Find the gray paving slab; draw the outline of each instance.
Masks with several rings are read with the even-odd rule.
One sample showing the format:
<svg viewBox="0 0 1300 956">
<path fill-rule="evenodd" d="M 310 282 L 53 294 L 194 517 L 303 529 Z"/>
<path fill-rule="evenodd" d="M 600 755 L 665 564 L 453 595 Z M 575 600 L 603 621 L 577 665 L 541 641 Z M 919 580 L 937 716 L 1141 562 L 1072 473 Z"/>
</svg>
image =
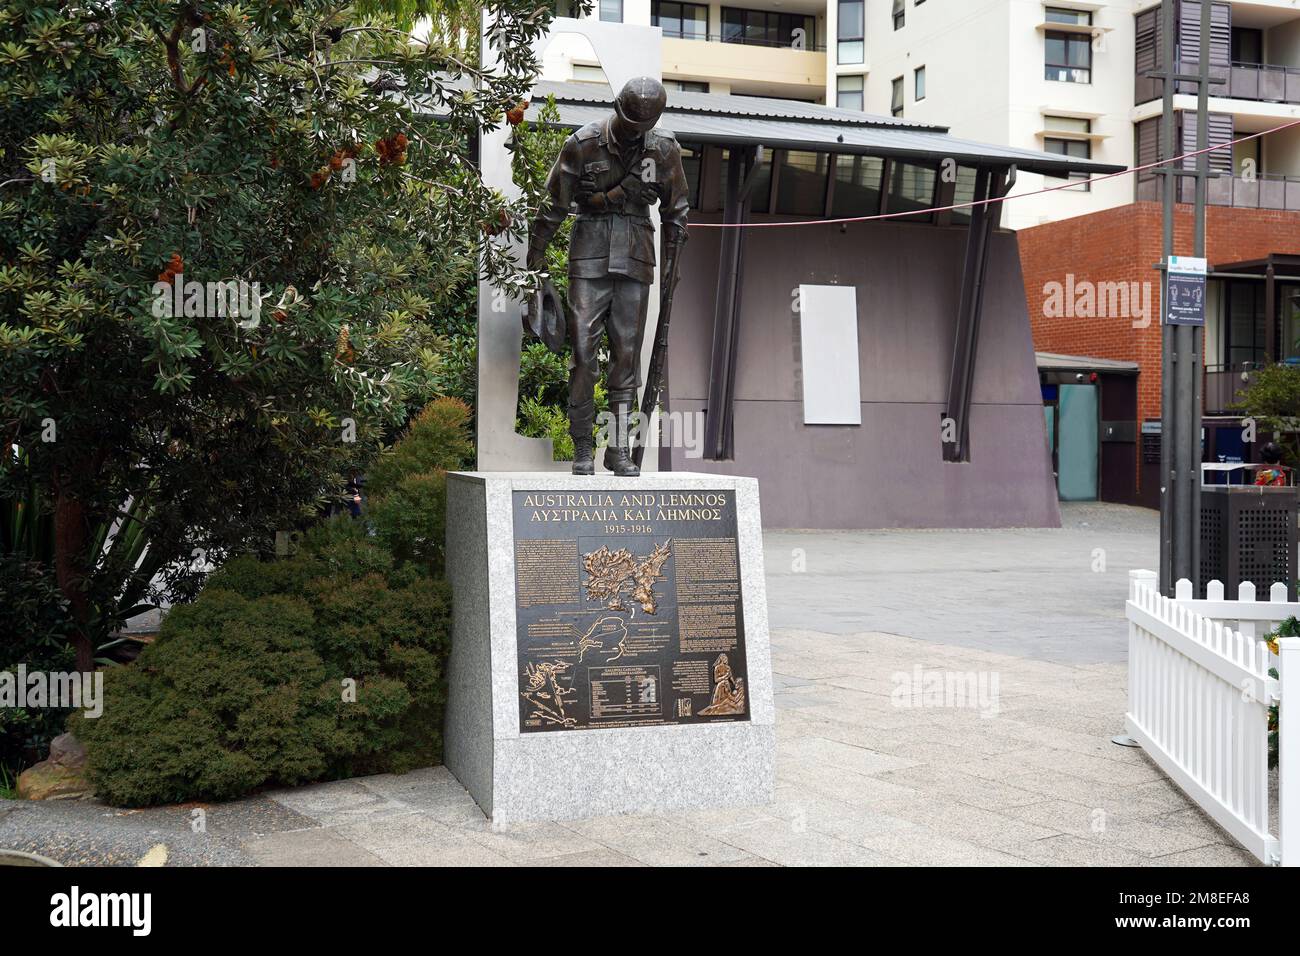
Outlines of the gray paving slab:
<svg viewBox="0 0 1300 956">
<path fill-rule="evenodd" d="M 1155 566 L 1158 554 L 1158 515 L 1150 510 L 1120 506 L 1064 503 L 1061 528 L 954 531 L 887 530 L 868 532 L 768 532 L 764 538 L 771 628 L 793 628 L 839 634 L 876 631 L 923 638 L 963 647 L 1071 663 L 1119 662 L 1126 659 L 1126 631 L 1122 621 L 1129 569 Z M 792 557 L 801 548 L 807 570 L 795 571 Z"/>
<path fill-rule="evenodd" d="M 320 828 L 270 834 L 251 838 L 244 842 L 243 848 L 253 862 L 260 865 L 300 867 L 379 867 L 387 865 L 386 861 L 332 830 Z"/>
</svg>

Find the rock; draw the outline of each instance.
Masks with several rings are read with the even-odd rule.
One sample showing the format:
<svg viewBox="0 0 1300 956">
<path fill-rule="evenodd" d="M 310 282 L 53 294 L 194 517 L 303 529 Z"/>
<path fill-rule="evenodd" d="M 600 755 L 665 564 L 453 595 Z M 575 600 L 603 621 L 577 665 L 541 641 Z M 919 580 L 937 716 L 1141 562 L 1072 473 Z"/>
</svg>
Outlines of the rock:
<svg viewBox="0 0 1300 956">
<path fill-rule="evenodd" d="M 165 866 L 168 859 L 168 852 L 166 844 L 160 843 L 150 848 L 145 854 L 136 864 L 137 867 L 160 867 Z"/>
<path fill-rule="evenodd" d="M 83 770 L 86 760 L 86 751 L 84 746 L 72 733 L 64 733 L 52 739 L 50 748 L 49 761 L 59 766 L 73 770 Z"/>
<path fill-rule="evenodd" d="M 34 800 L 73 799 L 90 796 L 94 791 L 83 774 L 87 755 L 84 746 L 70 732 L 54 737 L 51 743 L 49 758 L 27 769 L 18 776 L 16 791 L 19 798 Z"/>
<path fill-rule="evenodd" d="M 91 796 L 94 791 L 80 770 L 61 766 L 47 759 L 22 772 L 18 777 L 16 790 L 19 799 L 38 800 L 73 799 Z"/>
</svg>

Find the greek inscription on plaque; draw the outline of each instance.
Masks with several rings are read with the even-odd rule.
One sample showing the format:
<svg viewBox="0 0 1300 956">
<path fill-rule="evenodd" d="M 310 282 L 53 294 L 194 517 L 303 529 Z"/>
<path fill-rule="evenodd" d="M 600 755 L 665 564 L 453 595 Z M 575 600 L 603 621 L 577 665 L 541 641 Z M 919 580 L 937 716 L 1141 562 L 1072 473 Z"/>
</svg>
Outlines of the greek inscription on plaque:
<svg viewBox="0 0 1300 956">
<path fill-rule="evenodd" d="M 513 505 L 521 732 L 528 732 L 749 720 L 749 709 L 734 489 L 711 490 L 555 492 L 515 491 Z"/>
</svg>

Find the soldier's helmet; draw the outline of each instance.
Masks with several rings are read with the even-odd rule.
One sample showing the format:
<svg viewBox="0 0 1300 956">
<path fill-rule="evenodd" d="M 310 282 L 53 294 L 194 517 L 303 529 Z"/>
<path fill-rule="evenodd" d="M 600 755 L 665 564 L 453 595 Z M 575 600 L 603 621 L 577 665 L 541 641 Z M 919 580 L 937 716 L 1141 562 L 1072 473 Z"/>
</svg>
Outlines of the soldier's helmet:
<svg viewBox="0 0 1300 956">
<path fill-rule="evenodd" d="M 615 110 L 620 119 L 639 133 L 643 133 L 653 128 L 658 121 L 666 105 L 666 91 L 660 82 L 650 77 L 639 77 L 630 80 L 625 84 L 615 100 Z"/>
</svg>

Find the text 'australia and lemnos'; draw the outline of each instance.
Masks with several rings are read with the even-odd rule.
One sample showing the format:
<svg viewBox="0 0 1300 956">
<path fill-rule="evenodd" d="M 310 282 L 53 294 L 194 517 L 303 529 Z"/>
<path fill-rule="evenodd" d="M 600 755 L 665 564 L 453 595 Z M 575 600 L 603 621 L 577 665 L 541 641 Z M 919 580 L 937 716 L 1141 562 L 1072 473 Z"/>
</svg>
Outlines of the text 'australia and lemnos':
<svg viewBox="0 0 1300 956">
<path fill-rule="evenodd" d="M 727 494 L 715 492 L 698 493 L 662 492 L 619 493 L 592 492 L 588 493 L 533 493 L 525 496 L 523 507 L 534 509 L 529 516 L 529 521 L 552 522 L 593 521 L 600 522 L 623 521 L 699 521 L 720 520 L 727 501 Z"/>
</svg>

